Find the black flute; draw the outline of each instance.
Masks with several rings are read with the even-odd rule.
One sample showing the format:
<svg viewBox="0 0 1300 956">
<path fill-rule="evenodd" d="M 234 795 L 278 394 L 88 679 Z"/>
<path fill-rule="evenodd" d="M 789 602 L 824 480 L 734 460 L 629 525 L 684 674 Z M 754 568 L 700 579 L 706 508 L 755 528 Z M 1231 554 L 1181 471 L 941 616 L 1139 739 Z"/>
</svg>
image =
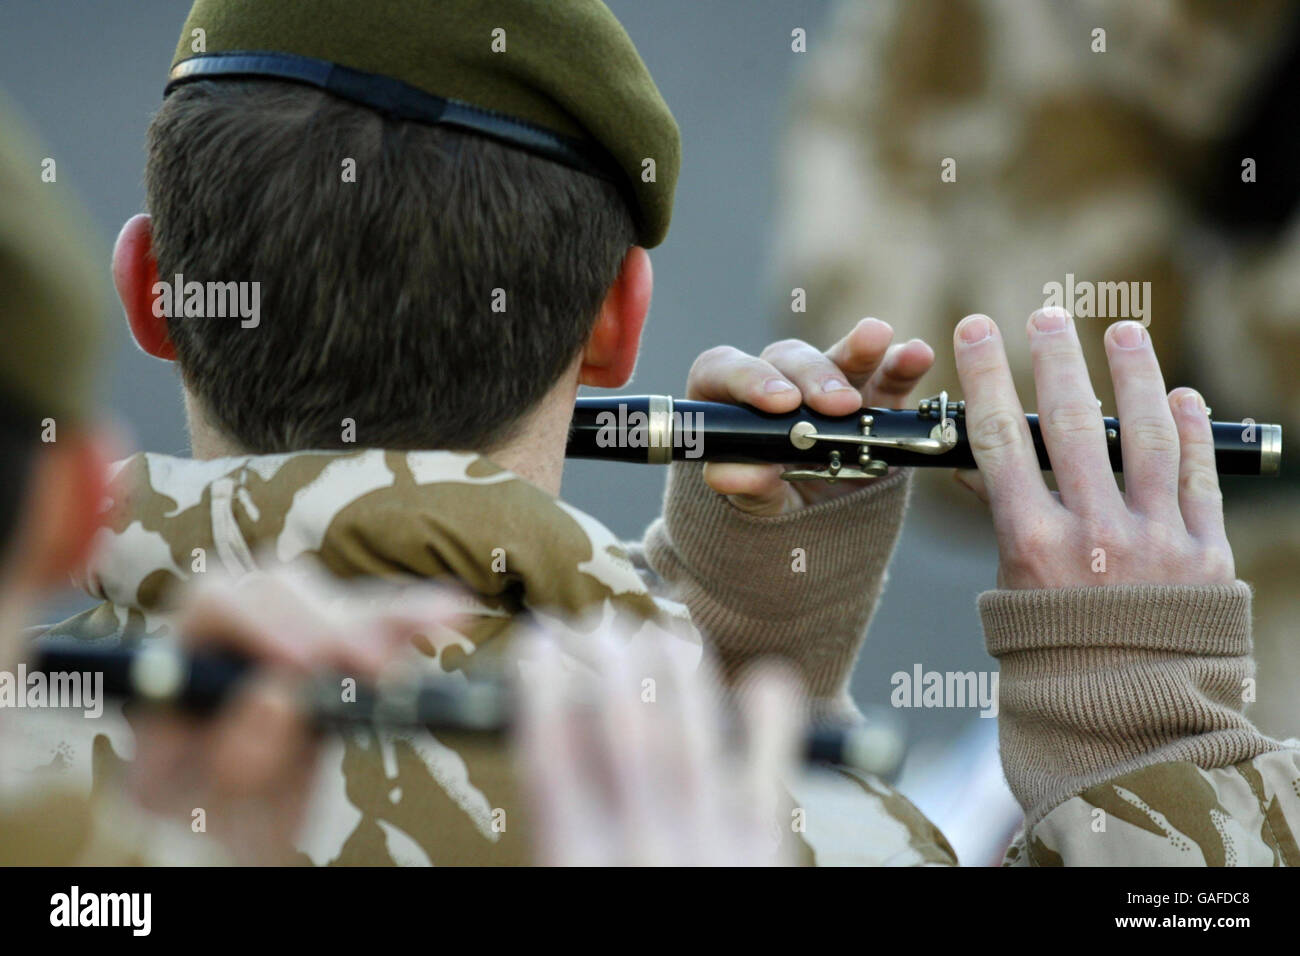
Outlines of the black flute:
<svg viewBox="0 0 1300 956">
<path fill-rule="evenodd" d="M 662 464 L 677 460 L 774 463 L 792 466 L 783 476 L 788 479 L 862 479 L 883 474 L 890 466 L 976 468 L 966 431 L 963 401 L 949 401 L 946 392 L 920 402 L 915 409 L 864 408 L 845 417 L 828 417 L 805 407 L 783 414 L 766 413 L 750 407 L 652 396 L 579 397 L 566 452 L 568 457 Z M 1222 475 L 1276 476 L 1281 468 L 1281 425 L 1246 422 L 1212 422 L 1217 471 Z M 1121 423 L 1116 418 L 1103 418 L 1112 470 L 1123 472 Z M 1052 470 L 1036 413 L 1025 416 L 1042 470 Z"/>
<path fill-rule="evenodd" d="M 53 687 L 57 676 L 65 687 L 71 675 L 81 675 L 80 686 L 87 680 L 101 679 L 103 694 L 141 705 L 164 706 L 201 716 L 210 715 L 237 690 L 256 668 L 246 657 L 208 652 L 190 655 L 163 641 L 140 647 L 124 647 L 86 642 L 54 641 L 36 645 L 31 665 L 20 665 L 18 683 L 25 687 L 31 674 L 43 674 Z M 368 684 L 357 682 L 345 699 L 339 674 L 307 681 L 300 702 L 304 715 L 318 727 L 368 726 L 425 729 L 436 732 L 467 733 L 499 738 L 508 732 L 517 718 L 518 703 L 510 685 L 500 680 L 456 680 L 443 677 Z M 809 763 L 826 763 L 851 767 L 889 779 L 900 766 L 905 746 L 898 732 L 884 723 L 864 726 L 820 726 L 810 729 L 802 742 L 802 758 Z"/>
</svg>

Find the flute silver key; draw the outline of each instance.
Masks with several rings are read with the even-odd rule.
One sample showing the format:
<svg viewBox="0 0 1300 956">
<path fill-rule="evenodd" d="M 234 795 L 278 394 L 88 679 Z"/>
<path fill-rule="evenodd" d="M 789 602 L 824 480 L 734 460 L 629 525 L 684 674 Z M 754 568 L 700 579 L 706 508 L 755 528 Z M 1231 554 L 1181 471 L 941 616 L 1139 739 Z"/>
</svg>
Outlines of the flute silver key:
<svg viewBox="0 0 1300 956">
<path fill-rule="evenodd" d="M 782 476 L 788 480 L 868 479 L 885 473 L 890 466 L 976 468 L 966 431 L 964 401 L 950 401 L 945 391 L 911 409 L 866 408 L 843 417 L 826 416 L 804 407 L 782 414 L 765 413 L 751 407 L 647 395 L 578 398 L 566 453 L 568 457 L 659 464 L 682 460 L 776 463 L 791 466 Z M 1224 476 L 1277 476 L 1281 470 L 1282 426 L 1249 421 L 1212 423 L 1217 471 Z M 1114 418 L 1102 419 L 1113 471 L 1122 472 L 1121 422 Z M 1042 469 L 1052 470 L 1036 414 L 1025 416 Z"/>
</svg>

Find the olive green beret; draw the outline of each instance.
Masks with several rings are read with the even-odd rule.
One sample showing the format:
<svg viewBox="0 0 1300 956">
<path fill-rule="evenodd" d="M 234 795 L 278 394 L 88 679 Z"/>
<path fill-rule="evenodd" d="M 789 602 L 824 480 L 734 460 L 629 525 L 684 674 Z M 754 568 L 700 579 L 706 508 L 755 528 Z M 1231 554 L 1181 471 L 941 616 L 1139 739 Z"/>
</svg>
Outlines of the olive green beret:
<svg viewBox="0 0 1300 956">
<path fill-rule="evenodd" d="M 79 422 L 90 415 L 104 326 L 97 284 L 107 271 L 107 257 L 97 266 L 88 224 L 66 196 L 67 190 L 55 164 L 53 182 L 43 181 L 44 156 L 20 126 L 15 114 L 0 96 L 0 238 L 0 396 L 7 421 L 35 429 L 44 418 L 53 418 L 58 425 Z"/>
<path fill-rule="evenodd" d="M 629 36 L 601 0 L 387 0 L 383 4 L 346 0 L 196 0 L 184 27 L 167 89 L 199 78 L 264 76 L 308 83 L 401 118 L 467 128 L 616 182 L 625 193 L 638 224 L 638 242 L 648 247 L 660 244 L 668 230 L 680 160 L 678 127 Z"/>
</svg>

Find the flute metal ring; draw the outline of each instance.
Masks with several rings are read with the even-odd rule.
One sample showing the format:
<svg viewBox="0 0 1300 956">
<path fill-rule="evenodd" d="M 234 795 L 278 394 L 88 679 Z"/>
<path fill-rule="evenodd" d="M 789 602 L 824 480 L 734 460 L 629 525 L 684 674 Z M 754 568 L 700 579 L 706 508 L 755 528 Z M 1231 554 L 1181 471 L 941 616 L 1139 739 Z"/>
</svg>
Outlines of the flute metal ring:
<svg viewBox="0 0 1300 956">
<path fill-rule="evenodd" d="M 1260 474 L 1266 476 L 1275 476 L 1280 473 L 1282 442 L 1282 433 L 1281 426 L 1276 424 L 1265 424 L 1259 426 L 1261 447 Z"/>
<path fill-rule="evenodd" d="M 648 440 L 647 461 L 651 464 L 670 464 L 672 460 L 672 450 L 674 441 L 673 430 L 673 398 L 668 396 L 651 396 L 648 407 Z"/>
</svg>

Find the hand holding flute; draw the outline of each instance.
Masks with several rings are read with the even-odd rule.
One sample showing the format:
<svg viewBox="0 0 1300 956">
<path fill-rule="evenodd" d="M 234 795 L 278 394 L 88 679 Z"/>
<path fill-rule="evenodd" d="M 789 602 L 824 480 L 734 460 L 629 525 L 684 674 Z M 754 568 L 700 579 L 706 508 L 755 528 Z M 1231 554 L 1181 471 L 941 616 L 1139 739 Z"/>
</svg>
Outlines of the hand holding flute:
<svg viewBox="0 0 1300 956">
<path fill-rule="evenodd" d="M 695 361 L 688 376 L 686 395 L 688 400 L 750 406 L 766 414 L 790 414 L 802 406 L 832 418 L 858 413 L 863 406 L 893 406 L 902 405 L 934 363 L 934 351 L 919 339 L 891 345 L 894 333 L 890 325 L 875 318 L 866 318 L 824 353 L 808 343 L 793 339 L 781 340 L 765 348 L 757 357 L 726 346 L 706 351 Z M 783 482 L 781 465 L 711 461 L 704 466 L 704 480 L 739 509 L 754 515 L 777 515 L 855 491 L 854 482 Z"/>
<path fill-rule="evenodd" d="M 965 402 L 958 411 L 940 396 L 911 411 L 895 411 L 933 361 L 929 348 L 919 341 L 889 348 L 892 329 L 868 318 L 825 354 L 802 342 L 778 342 L 756 358 L 730 348 L 707 351 L 693 366 L 686 399 L 751 406 L 758 411 L 682 405 L 720 423 L 715 433 L 704 416 L 705 481 L 745 511 L 769 516 L 857 488 L 855 481 L 781 481 L 786 478 L 841 477 L 850 469 L 879 476 L 891 465 L 941 462 L 978 467 L 957 472 L 960 481 L 991 505 L 999 546 L 999 585 L 1005 588 L 1087 587 L 1124 584 L 1221 585 L 1235 580 L 1225 529 L 1218 474 L 1276 475 L 1280 459 L 1280 427 L 1250 423 L 1212 423 L 1201 395 L 1186 387 L 1167 392 L 1147 331 L 1138 322 L 1122 321 L 1107 329 L 1105 341 L 1118 407 L 1117 420 L 1103 420 L 1071 317 L 1062 309 L 1035 311 L 1028 323 L 1039 413 L 1031 419 L 1019 403 L 998 328 L 986 315 L 969 315 L 955 328 L 954 349 Z M 593 418 L 580 419 L 571 453 L 591 453 L 596 441 Z M 1049 491 L 1041 474 L 1049 466 L 1060 492 Z M 663 461 L 676 450 L 661 447 L 656 453 Z M 1125 480 L 1122 493 L 1114 476 L 1122 468 Z M 808 468 L 754 462 L 808 463 Z"/>
<path fill-rule="evenodd" d="M 780 476 L 788 481 L 819 479 L 829 482 L 880 477 L 891 467 L 943 467 L 964 470 L 978 467 L 963 401 L 950 400 L 946 390 L 908 410 L 897 407 L 933 362 L 933 352 L 918 340 L 889 348 L 890 327 L 874 319 L 866 319 L 824 355 L 803 341 L 785 340 L 768 347 L 758 358 L 724 346 L 704 353 L 692 367 L 685 400 L 655 395 L 578 398 L 567 450 L 567 457 L 660 464 L 683 459 L 707 462 L 706 479 L 718 491 L 733 495 L 733 504 L 756 513 L 775 513 L 789 503 L 789 496 L 772 481 L 776 471 L 743 466 L 786 465 Z M 1281 427 L 1250 421 L 1210 423 L 1216 470 L 1222 476 L 1277 476 L 1281 466 Z M 1115 417 L 1100 419 L 1109 471 L 1124 472 L 1124 447 L 1134 445 Z M 1023 415 L 1040 470 L 1054 469 L 1038 414 Z"/>
<path fill-rule="evenodd" d="M 416 634 L 456 621 L 455 604 L 444 592 L 429 587 L 411 591 L 377 609 L 338 597 L 341 585 L 299 572 L 256 572 L 234 583 L 212 574 L 190 584 L 176 619 L 177 653 L 156 655 L 130 675 L 137 651 L 76 645 L 68 652 L 52 646 L 35 664 L 58 670 L 60 663 L 103 668 L 106 692 L 165 703 L 190 677 L 167 665 L 195 658 L 210 662 L 197 681 L 189 681 L 187 708 L 144 708 L 132 714 L 137 746 L 128 781 L 136 801 L 149 812 L 192 826 L 196 808 L 203 810 L 204 828 L 241 864 L 282 864 L 295 858 L 293 839 L 304 816 L 322 740 L 297 693 L 303 682 L 326 671 L 348 674 L 360 683 L 374 682 Z"/>
<path fill-rule="evenodd" d="M 698 665 L 645 629 L 611 623 L 594 631 L 557 637 L 544 627 L 521 635 L 514 652 L 528 661 L 527 678 L 505 684 L 395 674 L 396 655 L 417 633 L 426 637 L 456 621 L 448 594 L 429 586 L 404 590 L 396 599 L 359 601 L 352 588 L 278 570 L 253 572 L 236 582 L 210 578 L 187 593 L 176 623 L 180 644 L 163 641 L 139 649 L 64 641 L 39 646 L 33 666 L 48 676 L 93 670 L 103 676 L 103 689 L 136 705 L 137 755 L 130 772 L 136 797 L 150 811 L 187 822 L 199 807 L 206 827 L 243 863 L 280 863 L 293 857 L 289 839 L 298 829 L 321 738 L 311 731 L 322 725 L 368 724 L 367 732 L 426 730 L 516 737 L 515 765 L 534 808 L 530 837 L 543 863 L 595 864 L 675 862 L 694 863 L 782 862 L 790 845 L 771 839 L 780 786 L 800 761 L 828 762 L 889 776 L 901 761 L 902 741 L 889 726 L 804 729 L 802 690 L 788 668 L 764 665 L 751 673 L 735 719 L 726 720 L 717 676 L 707 662 Z M 645 675 L 654 675 L 663 695 L 663 706 L 647 707 L 639 687 Z M 581 641 L 581 668 L 561 659 L 561 640 Z M 342 674 L 357 685 L 347 704 L 339 702 Z M 626 805 L 631 794 L 653 813 L 648 822 Z"/>
<path fill-rule="evenodd" d="M 1234 562 L 1226 534 L 1212 426 L 1202 397 L 1189 387 L 1167 391 L 1149 334 L 1138 322 L 1119 322 L 1106 329 L 1105 347 L 1114 386 L 1119 420 L 1126 423 L 1120 437 L 1125 468 L 1122 492 L 1111 469 L 1107 440 L 1072 317 L 1062 309 L 1042 309 L 1032 314 L 1027 325 L 1043 438 L 1060 492 L 1047 489 L 1020 401 L 1016 394 L 999 329 L 986 315 L 969 315 L 955 328 L 954 343 L 959 377 L 967 401 L 966 423 L 979 472 L 968 483 L 990 506 L 999 549 L 998 584 L 1004 589 L 1089 588 L 1131 585 L 1236 587 Z"/>
</svg>

